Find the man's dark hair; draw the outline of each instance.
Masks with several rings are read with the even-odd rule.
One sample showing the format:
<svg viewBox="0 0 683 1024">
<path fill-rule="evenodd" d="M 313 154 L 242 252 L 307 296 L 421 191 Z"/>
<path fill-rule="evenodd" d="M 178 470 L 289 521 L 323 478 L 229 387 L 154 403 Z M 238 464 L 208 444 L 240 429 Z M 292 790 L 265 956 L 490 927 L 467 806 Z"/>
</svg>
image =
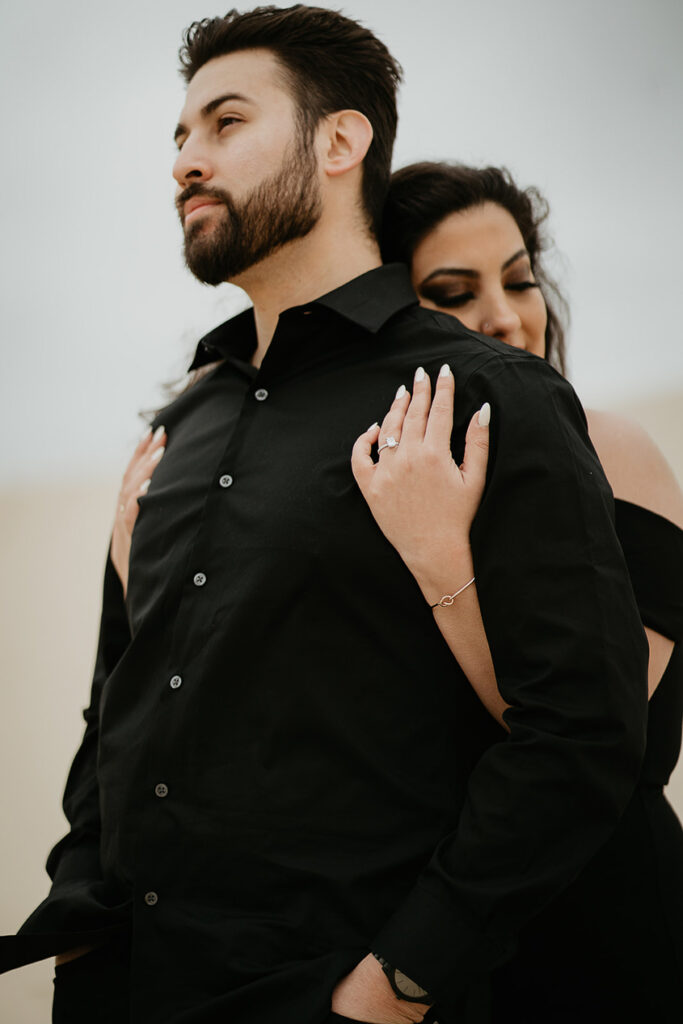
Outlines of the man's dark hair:
<svg viewBox="0 0 683 1024">
<path fill-rule="evenodd" d="M 523 190 L 518 187 L 507 169 L 495 167 L 476 168 L 454 163 L 420 162 L 393 173 L 383 219 L 380 241 L 383 258 L 386 262 L 398 261 L 410 265 L 415 248 L 443 219 L 453 213 L 461 212 L 486 202 L 496 203 L 510 213 L 518 226 L 528 252 L 533 273 L 540 286 L 547 307 L 546 359 L 562 373 L 566 373 L 565 330 L 568 319 L 568 304 L 543 265 L 543 253 L 548 243 L 541 229 L 548 215 L 548 204 L 538 190 L 532 187 Z"/>
<path fill-rule="evenodd" d="M 367 28 L 335 11 L 298 4 L 287 9 L 265 6 L 241 13 L 233 9 L 224 16 L 194 22 L 185 32 L 179 54 L 183 78 L 189 83 L 198 70 L 211 59 L 235 52 L 258 48 L 270 50 L 281 65 L 297 106 L 298 120 L 309 142 L 322 118 L 341 109 L 356 109 L 367 117 L 373 128 L 373 139 L 363 164 L 362 198 L 370 229 L 377 236 L 390 175 L 392 152 L 397 123 L 396 92 L 402 73 L 400 67 L 383 44 Z"/>
</svg>

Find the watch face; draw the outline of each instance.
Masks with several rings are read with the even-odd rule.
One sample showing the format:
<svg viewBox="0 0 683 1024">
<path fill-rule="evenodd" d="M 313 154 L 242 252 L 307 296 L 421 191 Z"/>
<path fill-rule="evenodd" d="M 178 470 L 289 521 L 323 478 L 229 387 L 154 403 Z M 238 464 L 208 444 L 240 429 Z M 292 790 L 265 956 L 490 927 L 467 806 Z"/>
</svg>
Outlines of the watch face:
<svg viewBox="0 0 683 1024">
<path fill-rule="evenodd" d="M 397 969 L 394 974 L 396 986 L 403 995 L 413 999 L 418 999 L 427 995 L 427 990 L 421 987 Z"/>
</svg>

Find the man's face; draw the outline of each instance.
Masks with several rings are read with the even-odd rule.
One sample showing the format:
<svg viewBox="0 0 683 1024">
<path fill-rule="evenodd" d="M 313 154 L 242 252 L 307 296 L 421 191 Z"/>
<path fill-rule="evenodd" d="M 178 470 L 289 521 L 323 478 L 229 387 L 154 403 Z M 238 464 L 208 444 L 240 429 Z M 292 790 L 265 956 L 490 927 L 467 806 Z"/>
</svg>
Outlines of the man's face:
<svg viewBox="0 0 683 1024">
<path fill-rule="evenodd" d="M 176 202 L 185 237 L 185 256 L 188 267 L 202 282 L 213 285 L 236 278 L 285 244 L 308 234 L 320 218 L 321 203 L 317 161 L 313 145 L 305 140 L 296 117 L 296 106 L 273 54 L 265 50 L 250 50 L 215 58 L 199 69 L 189 85 L 175 137 L 180 151 L 173 170 L 177 183 Z"/>
</svg>

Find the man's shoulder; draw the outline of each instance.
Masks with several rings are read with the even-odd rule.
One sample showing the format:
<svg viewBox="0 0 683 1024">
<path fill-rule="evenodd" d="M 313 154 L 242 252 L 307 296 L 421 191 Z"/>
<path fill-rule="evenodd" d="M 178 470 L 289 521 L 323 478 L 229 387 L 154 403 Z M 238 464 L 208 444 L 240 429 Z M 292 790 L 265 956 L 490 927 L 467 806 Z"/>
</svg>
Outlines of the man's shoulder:
<svg viewBox="0 0 683 1024">
<path fill-rule="evenodd" d="M 484 402 L 489 402 L 499 423 L 504 421 L 510 433 L 525 435 L 530 430 L 546 437 L 560 433 L 566 438 L 573 436 L 572 443 L 584 444 L 586 435 L 585 414 L 572 385 L 545 359 L 492 338 L 469 330 L 454 317 L 418 306 L 402 311 L 400 318 L 400 359 L 409 361 L 413 369 L 422 364 L 433 376 L 444 363 L 448 363 L 455 377 L 456 404 L 467 416 Z"/>
<path fill-rule="evenodd" d="M 427 361 L 445 357 L 461 384 L 474 374 L 506 382 L 511 387 L 538 380 L 570 388 L 568 382 L 545 360 L 524 350 L 516 348 L 495 338 L 472 331 L 466 327 L 454 316 L 416 305 L 402 311 L 400 315 L 400 329 L 404 341 Z"/>
</svg>

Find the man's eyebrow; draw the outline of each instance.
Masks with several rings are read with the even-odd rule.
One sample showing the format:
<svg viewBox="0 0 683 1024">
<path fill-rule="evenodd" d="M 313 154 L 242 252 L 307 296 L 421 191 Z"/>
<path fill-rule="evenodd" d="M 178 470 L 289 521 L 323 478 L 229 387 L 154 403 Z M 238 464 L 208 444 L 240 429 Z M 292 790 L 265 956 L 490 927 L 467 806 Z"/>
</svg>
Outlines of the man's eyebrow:
<svg viewBox="0 0 683 1024">
<path fill-rule="evenodd" d="M 254 102 L 242 94 L 234 93 L 227 93 L 211 100 L 201 109 L 200 114 L 201 118 L 205 119 L 221 105 L 226 102 L 231 101 L 237 101 L 249 104 Z M 177 142 L 178 138 L 188 134 L 188 129 L 180 122 L 175 129 L 173 139 Z"/>
<path fill-rule="evenodd" d="M 420 287 L 424 286 L 432 279 L 439 276 L 461 276 L 473 278 L 479 278 L 480 274 L 477 270 L 468 268 L 448 267 L 441 267 L 431 272 L 421 283 Z M 518 251 L 505 261 L 500 269 L 503 271 L 507 269 L 520 258 L 529 256 L 528 251 L 524 248 Z"/>
</svg>

